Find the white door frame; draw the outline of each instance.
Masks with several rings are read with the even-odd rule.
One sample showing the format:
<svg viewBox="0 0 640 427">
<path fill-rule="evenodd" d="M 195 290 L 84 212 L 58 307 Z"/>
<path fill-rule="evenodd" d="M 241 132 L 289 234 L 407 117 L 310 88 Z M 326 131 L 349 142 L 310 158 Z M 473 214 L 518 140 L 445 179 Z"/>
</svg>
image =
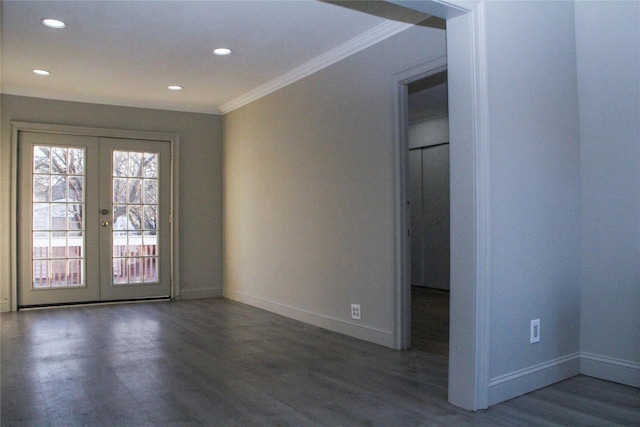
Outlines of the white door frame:
<svg viewBox="0 0 640 427">
<path fill-rule="evenodd" d="M 397 87 L 395 98 L 396 113 L 394 177 L 395 199 L 395 266 L 396 274 L 394 311 L 395 315 L 394 335 L 396 349 L 408 348 L 410 337 L 410 260 L 408 230 L 406 129 L 401 125 L 407 121 L 407 84 L 431 73 L 439 67 L 447 66 L 449 87 L 451 218 L 451 278 L 450 341 L 448 398 L 451 403 L 473 411 L 488 408 L 489 381 L 490 285 L 490 170 L 488 98 L 484 12 L 484 3 L 477 1 L 414 1 L 390 0 L 390 2 L 443 18 L 447 20 L 447 56 L 416 67 L 394 76 Z"/>
<path fill-rule="evenodd" d="M 10 255 L 11 277 L 11 299 L 10 303 L 11 311 L 18 311 L 18 258 L 17 254 L 18 242 L 17 212 L 18 206 L 18 144 L 20 132 L 37 132 L 53 134 L 78 135 L 95 137 L 163 141 L 169 142 L 171 146 L 170 208 L 171 264 L 170 280 L 171 298 L 175 298 L 179 291 L 179 252 L 178 238 L 179 234 L 178 195 L 179 136 L 175 134 L 154 132 L 146 132 L 60 125 L 12 121 L 11 126 L 12 148 L 11 169 L 11 250 Z"/>
</svg>

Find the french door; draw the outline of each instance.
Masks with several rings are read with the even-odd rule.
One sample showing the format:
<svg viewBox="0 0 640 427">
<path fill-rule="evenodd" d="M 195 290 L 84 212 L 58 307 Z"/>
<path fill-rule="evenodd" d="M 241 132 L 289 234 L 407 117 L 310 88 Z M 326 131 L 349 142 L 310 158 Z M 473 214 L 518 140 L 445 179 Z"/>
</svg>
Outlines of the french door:
<svg viewBox="0 0 640 427">
<path fill-rule="evenodd" d="M 18 251 L 19 263 L 18 286 L 18 305 L 22 307 L 80 302 L 111 301 L 170 296 L 171 271 L 170 179 L 171 169 L 171 146 L 169 141 L 151 141 L 28 132 L 21 132 L 19 136 Z"/>
</svg>

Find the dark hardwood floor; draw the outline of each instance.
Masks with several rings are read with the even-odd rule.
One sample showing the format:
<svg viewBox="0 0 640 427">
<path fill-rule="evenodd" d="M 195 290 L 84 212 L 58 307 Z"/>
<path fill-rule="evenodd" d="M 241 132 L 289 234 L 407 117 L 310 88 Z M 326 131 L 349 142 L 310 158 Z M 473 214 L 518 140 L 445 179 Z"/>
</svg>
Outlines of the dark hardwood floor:
<svg viewBox="0 0 640 427">
<path fill-rule="evenodd" d="M 1 315 L 1 426 L 423 426 L 548 426 L 553 425 L 628 426 L 640 424 L 640 390 L 633 388 L 580 376 L 479 412 L 468 412 L 447 403 L 447 359 L 418 351 L 396 351 L 317 328 L 224 299 L 77 307 L 8 313 Z"/>
<path fill-rule="evenodd" d="M 411 349 L 425 352 L 447 358 L 449 354 L 449 319 L 450 291 L 415 286 L 411 288 Z"/>
</svg>

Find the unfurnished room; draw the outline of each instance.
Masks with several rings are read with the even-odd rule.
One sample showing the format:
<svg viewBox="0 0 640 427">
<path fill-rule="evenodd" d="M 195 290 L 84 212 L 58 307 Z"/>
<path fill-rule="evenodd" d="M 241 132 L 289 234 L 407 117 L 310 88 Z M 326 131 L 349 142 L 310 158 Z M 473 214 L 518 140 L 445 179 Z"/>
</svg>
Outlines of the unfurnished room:
<svg viewBox="0 0 640 427">
<path fill-rule="evenodd" d="M 513 1 L 153 0 L 37 1 L 1 0 L 0 9 L 0 415 L 2 426 L 427 426 L 640 425 L 640 1 Z"/>
</svg>

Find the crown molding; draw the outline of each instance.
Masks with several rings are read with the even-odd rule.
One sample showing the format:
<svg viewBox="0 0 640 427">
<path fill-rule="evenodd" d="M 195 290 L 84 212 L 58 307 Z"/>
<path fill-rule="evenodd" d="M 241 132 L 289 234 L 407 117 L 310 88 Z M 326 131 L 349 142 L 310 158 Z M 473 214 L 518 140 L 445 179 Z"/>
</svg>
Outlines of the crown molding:
<svg viewBox="0 0 640 427">
<path fill-rule="evenodd" d="M 188 104 L 167 102 L 160 100 L 142 101 L 144 100 L 128 100 L 116 99 L 106 96 L 98 96 L 60 91 L 41 89 L 37 89 L 19 86 L 2 85 L 0 94 L 28 97 L 48 99 L 51 100 L 76 102 L 94 104 L 138 108 L 163 110 L 192 113 L 220 115 L 221 111 L 217 107 L 197 104 Z"/>
<path fill-rule="evenodd" d="M 352 55 L 378 43 L 413 26 L 415 24 L 393 21 L 387 21 L 334 48 L 274 79 L 236 98 L 221 105 L 219 109 L 223 115 L 228 113 L 306 77 Z"/>
</svg>

